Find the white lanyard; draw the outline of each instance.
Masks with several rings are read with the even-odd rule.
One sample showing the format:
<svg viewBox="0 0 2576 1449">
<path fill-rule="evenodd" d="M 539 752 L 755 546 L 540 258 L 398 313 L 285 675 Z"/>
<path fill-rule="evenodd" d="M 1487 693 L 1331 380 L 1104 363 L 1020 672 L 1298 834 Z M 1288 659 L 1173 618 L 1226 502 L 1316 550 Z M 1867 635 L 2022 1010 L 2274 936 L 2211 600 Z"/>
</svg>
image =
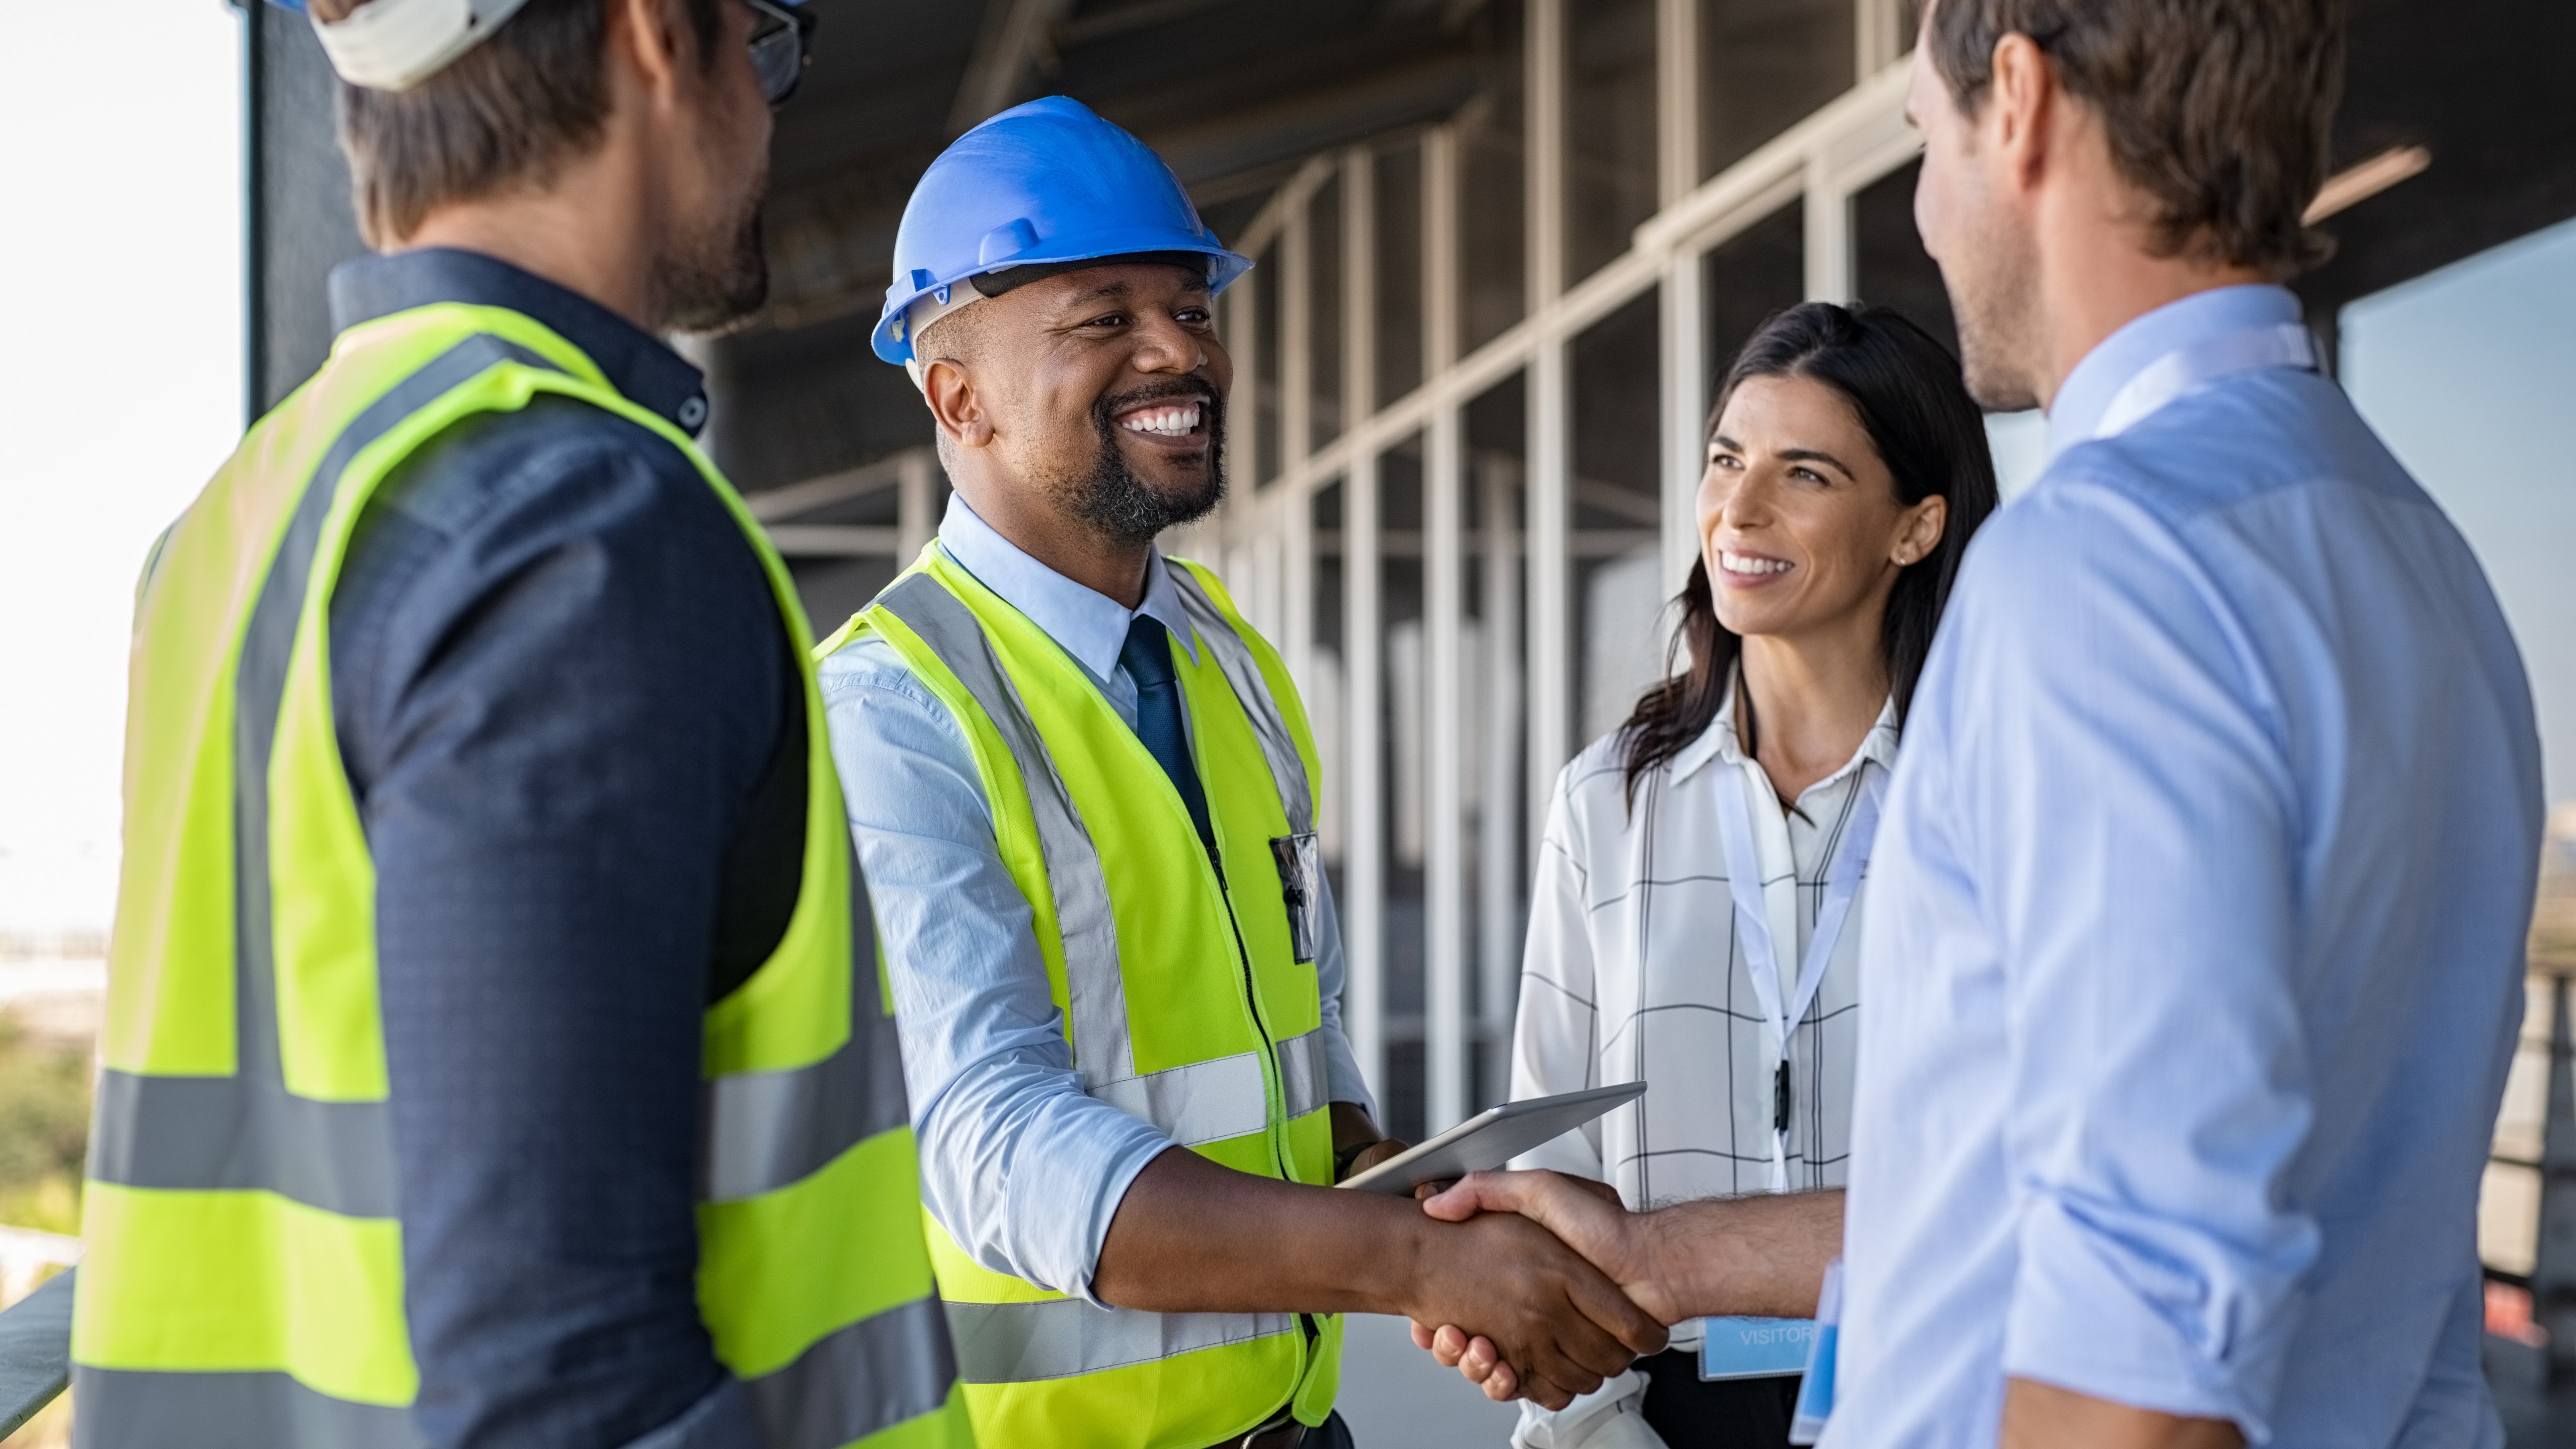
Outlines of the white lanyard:
<svg viewBox="0 0 2576 1449">
<path fill-rule="evenodd" d="M 1720 772 L 1719 813 L 1737 931 L 1756 996 L 1780 1050 L 1773 1098 L 1773 1191 L 1789 1187 L 1786 1159 L 1793 1032 L 1812 1006 L 1866 869 L 1880 813 L 1880 782 L 1863 763 L 1857 785 L 1860 795 L 1848 818 L 1846 832 L 1828 872 L 1826 890 L 1790 1001 L 1781 1001 L 1777 951 L 1773 942 L 1741 766 Z"/>
<path fill-rule="evenodd" d="M 2291 322 L 2230 330 L 2166 354 L 2129 380 L 2113 397 L 2089 436 L 2095 440 L 2119 435 L 2189 391 L 2237 372 L 2280 367 L 2314 371 L 2318 365 L 2314 340 L 2301 323 Z"/>
</svg>

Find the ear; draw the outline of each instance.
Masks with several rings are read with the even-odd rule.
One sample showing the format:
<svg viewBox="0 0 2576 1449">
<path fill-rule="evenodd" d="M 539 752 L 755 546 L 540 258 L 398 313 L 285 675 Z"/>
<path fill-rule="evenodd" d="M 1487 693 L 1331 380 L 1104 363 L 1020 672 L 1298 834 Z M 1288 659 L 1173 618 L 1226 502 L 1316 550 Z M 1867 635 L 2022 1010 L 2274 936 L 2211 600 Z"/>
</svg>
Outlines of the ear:
<svg viewBox="0 0 2576 1449">
<path fill-rule="evenodd" d="M 1927 497 L 1907 509 L 1901 518 L 1896 540 L 1890 552 L 1890 561 L 1901 568 L 1923 561 L 1938 547 L 1946 531 L 1947 500 L 1936 494 Z"/>
<path fill-rule="evenodd" d="M 976 449 L 990 445 L 996 433 L 966 368 L 953 360 L 943 359 L 928 363 L 924 372 L 923 395 L 939 429 L 962 446 Z"/>
<path fill-rule="evenodd" d="M 611 67 L 629 71 L 632 80 L 659 106 L 671 105 L 681 84 L 685 67 L 695 64 L 695 36 L 681 0 L 609 0 L 606 9 L 606 38 Z"/>
<path fill-rule="evenodd" d="M 1991 79 L 1983 110 L 1976 120 L 2005 175 L 2024 188 L 2037 182 L 2046 155 L 2048 131 L 2058 99 L 2058 78 L 2046 55 L 2029 36 L 2015 32 L 2004 35 L 1997 42 L 1991 58 Z"/>
</svg>

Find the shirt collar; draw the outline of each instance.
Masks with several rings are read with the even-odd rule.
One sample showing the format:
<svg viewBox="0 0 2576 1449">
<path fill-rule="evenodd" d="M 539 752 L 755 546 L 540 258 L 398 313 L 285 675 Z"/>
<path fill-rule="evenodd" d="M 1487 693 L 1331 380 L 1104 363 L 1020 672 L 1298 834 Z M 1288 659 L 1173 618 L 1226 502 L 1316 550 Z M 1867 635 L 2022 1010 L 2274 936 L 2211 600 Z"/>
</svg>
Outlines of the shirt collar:
<svg viewBox="0 0 2576 1449">
<path fill-rule="evenodd" d="M 2070 372 L 2054 398 L 2047 417 L 2049 459 L 2090 438 L 2117 395 L 2134 378 L 2167 355 L 2216 335 L 2242 329 L 2298 321 L 2302 315 L 2297 297 L 2284 287 L 2246 283 L 2202 291 L 2166 304 L 2129 321 L 2092 349 Z"/>
<path fill-rule="evenodd" d="M 329 286 L 335 332 L 396 313 L 441 302 L 491 306 L 521 313 L 558 334 L 592 361 L 617 392 L 695 436 L 707 421 L 708 405 L 703 374 L 657 338 L 589 298 L 495 258 L 458 248 L 426 248 L 388 255 L 359 257 L 334 268 Z"/>
<path fill-rule="evenodd" d="M 1198 662 L 1197 640 L 1160 552 L 1149 552 L 1146 591 L 1141 607 L 1132 611 L 1110 598 L 1051 569 L 1008 540 L 975 513 L 961 494 L 951 493 L 938 538 L 950 557 L 1052 638 L 1097 680 L 1108 680 L 1116 669 L 1132 620 L 1141 614 L 1162 623 L 1188 652 L 1193 665 Z"/>
<path fill-rule="evenodd" d="M 1736 689 L 1728 688 L 1719 711 L 1705 731 L 1675 754 L 1670 767 L 1671 778 L 1679 782 L 1715 758 L 1740 767 L 1753 763 L 1742 751 L 1735 720 Z M 1865 763 L 1876 763 L 1883 770 L 1893 770 L 1899 733 L 1892 693 L 1853 758 L 1810 789 L 1830 784 L 1859 769 Z"/>
</svg>

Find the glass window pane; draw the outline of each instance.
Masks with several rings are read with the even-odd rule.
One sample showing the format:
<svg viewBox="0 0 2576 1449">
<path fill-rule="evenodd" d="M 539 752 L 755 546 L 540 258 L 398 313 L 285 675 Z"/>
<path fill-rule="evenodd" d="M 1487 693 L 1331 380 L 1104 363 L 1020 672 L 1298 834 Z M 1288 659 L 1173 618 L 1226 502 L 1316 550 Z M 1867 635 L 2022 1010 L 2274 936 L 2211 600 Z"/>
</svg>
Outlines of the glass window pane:
<svg viewBox="0 0 2576 1449">
<path fill-rule="evenodd" d="M 1316 191 L 1309 204 L 1307 253 L 1309 258 L 1309 449 L 1319 449 L 1338 437 L 1343 427 L 1343 312 L 1346 283 L 1344 259 L 1341 179 L 1337 174 Z"/>
<path fill-rule="evenodd" d="M 1381 668 L 1381 716 L 1376 733 L 1381 748 L 1385 876 L 1384 939 L 1388 1057 L 1385 1108 L 1389 1133 L 1419 1142 L 1426 1130 L 1426 864 L 1429 742 L 1426 733 L 1428 704 L 1424 585 L 1424 462 L 1422 437 L 1417 433 L 1381 456 L 1379 467 Z"/>
<path fill-rule="evenodd" d="M 1498 0 L 1484 9 L 1477 22 L 1485 31 L 1481 53 L 1484 75 L 1478 94 L 1457 117 L 1460 152 L 1459 225 L 1461 294 L 1459 356 L 1467 355 L 1521 319 L 1526 301 L 1525 252 L 1526 241 L 1522 31 L 1520 0 Z"/>
<path fill-rule="evenodd" d="M 1422 210 L 1423 190 L 1422 148 L 1417 140 L 1380 152 L 1373 165 L 1377 320 L 1375 343 L 1375 401 L 1380 407 L 1414 390 L 1422 382 L 1424 275 Z"/>
<path fill-rule="evenodd" d="M 1257 257 L 1255 273 L 1244 280 L 1254 284 L 1252 311 L 1255 331 L 1256 384 L 1252 401 L 1255 482 L 1263 485 L 1277 477 L 1283 465 L 1281 425 L 1283 343 L 1279 300 L 1284 279 L 1279 265 L 1280 247 L 1275 241 Z"/>
<path fill-rule="evenodd" d="M 1854 0 L 1700 0 L 1700 162 L 1703 180 L 1719 173 L 1851 86 L 1855 69 Z"/>
<path fill-rule="evenodd" d="M 1632 230 L 1657 210 L 1656 133 L 1657 129 L 1656 0 L 1587 0 L 1566 10 L 1567 79 L 1565 216 L 1569 287 L 1628 249 Z"/>
<path fill-rule="evenodd" d="M 1709 397 L 1701 402 L 1703 414 L 1712 403 L 1730 365 L 1752 333 L 1770 316 L 1805 299 L 1803 202 L 1793 201 L 1710 250 L 1703 259 Z"/>
<path fill-rule="evenodd" d="M 1656 624 L 1664 599 L 1659 548 L 1659 289 L 1648 290 L 1575 339 L 1571 348 L 1573 487 L 1574 702 L 1578 740 L 1594 740 L 1624 721 L 1642 690 L 1662 677 L 1663 642 Z"/>
<path fill-rule="evenodd" d="M 1958 346 L 1953 311 L 1937 265 L 1923 249 L 1913 216 L 1913 196 L 1921 162 L 1915 160 L 1868 185 L 1852 201 L 1857 293 L 1862 302 L 1892 308 L 1924 328 L 1956 357 Z"/>
<path fill-rule="evenodd" d="M 1527 773 L 1523 716 L 1525 574 L 1523 481 L 1526 435 L 1524 378 L 1516 374 L 1468 403 L 1463 413 L 1465 541 L 1462 718 L 1466 727 L 1461 774 L 1467 811 L 1467 959 L 1471 963 L 1470 1012 L 1476 1027 L 1471 1053 L 1472 1108 L 1481 1108 L 1507 1099 L 1511 1031 L 1516 1002 L 1530 871 L 1522 798 Z"/>
</svg>

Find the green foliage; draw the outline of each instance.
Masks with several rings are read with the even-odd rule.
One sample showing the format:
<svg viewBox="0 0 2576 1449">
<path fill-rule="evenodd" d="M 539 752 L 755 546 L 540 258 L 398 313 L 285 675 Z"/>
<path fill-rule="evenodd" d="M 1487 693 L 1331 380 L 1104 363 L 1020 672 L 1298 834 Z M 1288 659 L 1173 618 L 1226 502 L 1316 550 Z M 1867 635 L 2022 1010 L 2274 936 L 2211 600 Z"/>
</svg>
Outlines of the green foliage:
<svg viewBox="0 0 2576 1449">
<path fill-rule="evenodd" d="M 0 1014 L 0 1223 L 68 1233 L 78 1232 L 78 1195 L 91 1110 L 91 1075 L 85 1055 L 77 1049 L 33 1039 L 17 1020 Z"/>
</svg>

